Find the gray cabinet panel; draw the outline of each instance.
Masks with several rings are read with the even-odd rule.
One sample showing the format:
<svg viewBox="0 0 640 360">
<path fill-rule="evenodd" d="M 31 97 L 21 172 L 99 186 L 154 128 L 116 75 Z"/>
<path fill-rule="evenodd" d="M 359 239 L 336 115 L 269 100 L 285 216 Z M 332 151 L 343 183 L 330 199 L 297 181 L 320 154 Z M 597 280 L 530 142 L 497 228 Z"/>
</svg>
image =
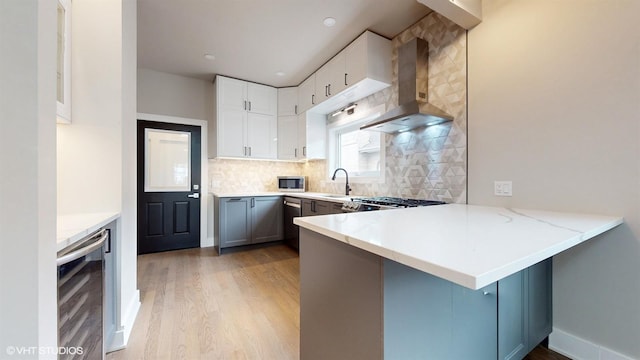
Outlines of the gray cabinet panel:
<svg viewBox="0 0 640 360">
<path fill-rule="evenodd" d="M 497 349 L 496 345 L 497 337 L 496 317 L 498 309 L 497 284 L 495 283 L 478 290 L 473 290 L 451 283 L 453 295 L 452 308 L 452 343 L 450 359 L 495 359 L 497 355 Z"/>
<path fill-rule="evenodd" d="M 329 201 L 315 200 L 302 199 L 302 216 L 306 216 L 325 215 L 331 214 L 342 213 L 341 208 L 343 203 L 338 203 Z"/>
<path fill-rule="evenodd" d="M 282 198 L 278 196 L 273 197 L 259 197 L 253 198 L 252 219 L 252 243 L 258 243 L 281 240 L 283 239 L 283 207 Z"/>
<path fill-rule="evenodd" d="M 552 260 L 548 259 L 528 268 L 528 316 L 529 320 L 528 325 L 528 332 L 529 344 L 527 352 L 531 351 L 534 347 L 545 339 L 552 331 Z"/>
<path fill-rule="evenodd" d="M 233 246 L 246 245 L 251 243 L 251 198 L 223 198 L 219 207 L 220 215 L 220 226 L 218 230 L 220 233 L 220 248 Z"/>
<path fill-rule="evenodd" d="M 498 343 L 499 359 L 521 359 L 532 350 L 550 334 L 552 329 L 552 270 L 551 266 L 552 260 L 548 259 L 523 270 L 498 282 Z"/>
<path fill-rule="evenodd" d="M 498 282 L 498 302 L 499 306 L 498 311 L 498 355 L 498 359 L 522 359 L 527 353 L 528 335 L 526 286 L 526 271 L 521 271 L 503 279 Z"/>
<path fill-rule="evenodd" d="M 382 296 L 381 257 L 321 235 L 304 228 L 300 228 L 300 358 L 304 360 L 349 359 L 364 359 L 371 360 L 382 359 Z"/>
<path fill-rule="evenodd" d="M 496 283 L 477 291 L 468 289 L 431 275 L 390 260 L 384 259 L 384 354 L 387 359 L 496 359 L 496 346 L 497 328 L 496 324 L 497 308 Z"/>
</svg>

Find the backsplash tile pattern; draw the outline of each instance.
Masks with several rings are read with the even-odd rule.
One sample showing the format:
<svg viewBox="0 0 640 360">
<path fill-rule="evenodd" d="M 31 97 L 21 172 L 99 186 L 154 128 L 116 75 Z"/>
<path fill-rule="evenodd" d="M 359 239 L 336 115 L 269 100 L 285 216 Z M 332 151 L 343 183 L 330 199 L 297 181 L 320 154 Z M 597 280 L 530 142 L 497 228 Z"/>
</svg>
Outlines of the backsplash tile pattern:
<svg viewBox="0 0 640 360">
<path fill-rule="evenodd" d="M 467 160 L 466 117 L 466 31 L 434 11 L 392 40 L 394 51 L 392 60 L 394 76 L 392 86 L 357 102 L 358 106 L 356 111 L 364 113 L 383 103 L 387 111 L 397 105 L 397 47 L 415 37 L 421 37 L 429 42 L 429 60 L 428 79 L 429 101 L 454 116 L 453 122 L 413 130 L 405 133 L 385 135 L 385 183 L 352 183 L 352 194 L 368 196 L 395 196 L 439 200 L 458 203 L 466 203 Z M 333 193 L 343 193 L 345 184 L 342 180 L 330 181 L 326 161 L 316 160 L 300 163 L 219 159 L 209 159 L 210 191 L 221 193 L 267 191 L 277 191 L 276 179 L 277 175 L 306 175 L 309 179 L 309 191 Z M 342 120 L 338 116 L 335 121 Z"/>
<path fill-rule="evenodd" d="M 467 167 L 466 144 L 466 31 L 437 13 L 432 13 L 393 39 L 394 54 L 392 59 L 394 79 L 391 87 L 359 101 L 357 111 L 365 112 L 383 103 L 388 111 L 397 105 L 397 47 L 415 37 L 423 38 L 429 43 L 428 96 L 429 101 L 454 116 L 453 122 L 413 130 L 409 132 L 386 135 L 386 170 L 384 183 L 352 183 L 353 194 L 369 196 L 383 195 L 442 200 L 447 202 L 466 203 L 466 171 Z M 325 161 L 313 161 L 306 166 L 311 191 L 337 193 L 343 192 L 344 183 L 329 181 Z M 344 114 L 334 120 L 341 121 Z"/>
<path fill-rule="evenodd" d="M 209 191 L 217 194 L 246 193 L 277 191 L 277 176 L 298 175 L 302 174 L 303 163 L 275 161 L 243 160 L 239 159 L 209 159 L 208 163 L 209 167 Z"/>
</svg>

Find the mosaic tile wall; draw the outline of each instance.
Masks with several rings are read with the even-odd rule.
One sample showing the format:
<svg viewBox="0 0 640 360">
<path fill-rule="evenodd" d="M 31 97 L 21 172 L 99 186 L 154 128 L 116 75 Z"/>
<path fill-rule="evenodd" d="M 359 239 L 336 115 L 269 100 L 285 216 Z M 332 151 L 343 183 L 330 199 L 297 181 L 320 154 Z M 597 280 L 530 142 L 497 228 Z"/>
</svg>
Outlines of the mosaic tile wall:
<svg viewBox="0 0 640 360">
<path fill-rule="evenodd" d="M 351 183 L 353 195 L 378 196 L 396 196 L 425 199 L 435 199 L 459 203 L 466 203 L 466 171 L 467 167 L 466 144 L 466 31 L 442 16 L 434 12 L 419 21 L 392 40 L 394 51 L 392 61 L 394 68 L 393 85 L 358 102 L 357 112 L 364 112 L 383 103 L 388 111 L 397 105 L 397 54 L 395 49 L 414 37 L 424 38 L 429 44 L 429 60 L 428 79 L 429 101 L 454 116 L 454 122 L 413 130 L 409 132 L 385 135 L 385 183 Z M 330 181 L 326 161 L 315 160 L 304 163 L 209 159 L 209 176 L 213 181 L 210 192 L 248 192 L 277 190 L 276 179 L 278 175 L 303 174 L 309 177 L 309 191 L 335 193 L 343 193 L 344 181 Z"/>
<path fill-rule="evenodd" d="M 304 163 L 273 161 L 251 160 L 219 159 L 209 159 L 209 191 L 219 194 L 260 192 L 271 191 L 277 191 L 277 176 L 298 175 L 302 175 Z"/>
</svg>

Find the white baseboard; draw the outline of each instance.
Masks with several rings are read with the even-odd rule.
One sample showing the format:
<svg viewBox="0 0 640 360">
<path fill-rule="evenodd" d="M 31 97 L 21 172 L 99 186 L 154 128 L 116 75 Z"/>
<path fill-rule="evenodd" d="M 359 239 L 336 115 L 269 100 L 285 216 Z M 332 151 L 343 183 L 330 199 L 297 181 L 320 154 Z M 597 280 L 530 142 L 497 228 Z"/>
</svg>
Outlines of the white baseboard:
<svg viewBox="0 0 640 360">
<path fill-rule="evenodd" d="M 203 248 L 207 247 L 211 247 L 214 246 L 214 238 L 212 237 L 208 237 L 207 236 L 206 241 L 201 242 L 201 245 L 199 245 Z"/>
<path fill-rule="evenodd" d="M 554 351 L 575 360 L 634 360 L 633 358 L 623 355 L 612 350 L 586 340 L 556 328 L 553 328 L 553 332 L 549 335 L 549 348 Z"/>
<path fill-rule="evenodd" d="M 141 305 L 140 298 L 140 294 L 139 290 L 136 290 L 134 295 L 127 308 L 126 314 L 123 318 L 123 322 L 120 328 L 116 331 L 110 344 L 107 347 L 106 353 L 120 350 L 125 348 L 128 342 L 133 326 Z"/>
</svg>

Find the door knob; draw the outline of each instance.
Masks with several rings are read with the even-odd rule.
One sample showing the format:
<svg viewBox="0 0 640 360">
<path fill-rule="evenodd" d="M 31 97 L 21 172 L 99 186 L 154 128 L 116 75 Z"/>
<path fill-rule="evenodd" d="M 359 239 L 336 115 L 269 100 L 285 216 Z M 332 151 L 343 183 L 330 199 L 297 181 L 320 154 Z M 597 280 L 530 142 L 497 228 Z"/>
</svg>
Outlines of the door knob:
<svg viewBox="0 0 640 360">
<path fill-rule="evenodd" d="M 199 193 L 195 193 L 193 194 L 187 195 L 188 197 L 198 199 L 200 194 Z"/>
</svg>

